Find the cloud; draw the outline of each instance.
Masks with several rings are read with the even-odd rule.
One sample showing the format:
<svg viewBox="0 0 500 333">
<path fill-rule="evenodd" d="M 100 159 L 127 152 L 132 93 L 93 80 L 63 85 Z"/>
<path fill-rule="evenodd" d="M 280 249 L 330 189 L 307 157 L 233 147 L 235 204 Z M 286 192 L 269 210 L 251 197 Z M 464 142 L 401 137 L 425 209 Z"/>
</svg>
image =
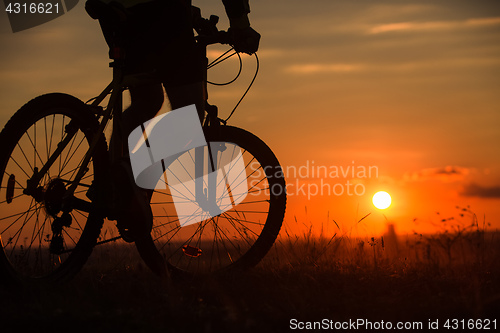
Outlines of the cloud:
<svg viewBox="0 0 500 333">
<path fill-rule="evenodd" d="M 469 67 L 475 67 L 496 66 L 500 65 L 500 59 L 493 57 L 483 57 L 481 58 L 474 58 L 470 59 L 466 58 L 451 59 L 447 58 L 443 59 L 428 59 L 409 61 L 403 61 L 388 63 L 364 63 L 366 64 L 355 63 L 351 64 L 347 63 L 297 63 L 289 65 L 284 68 L 285 72 L 292 74 L 305 75 L 333 73 L 355 73 L 380 72 L 385 74 L 394 73 L 398 74 L 403 73 L 425 71 L 434 71 L 437 69 L 443 70 Z"/>
<path fill-rule="evenodd" d="M 411 22 L 402 22 L 398 23 L 393 23 L 378 25 L 373 27 L 369 29 L 368 34 L 376 34 L 389 32 L 400 31 L 411 31 L 434 30 L 439 30 L 447 28 L 452 28 L 457 23 L 453 22 L 417 22 L 419 23 Z"/>
<path fill-rule="evenodd" d="M 344 64 L 340 63 L 334 64 L 323 64 L 315 63 L 309 64 L 295 64 L 287 67 L 286 70 L 288 72 L 300 74 L 305 74 L 328 73 L 341 73 L 354 72 L 362 70 L 364 66 L 357 64 Z"/>
<path fill-rule="evenodd" d="M 491 17 L 487 18 L 481 18 L 458 21 L 442 21 L 420 22 L 403 22 L 384 24 L 377 25 L 368 29 L 368 34 L 376 34 L 399 31 L 428 31 L 445 30 L 476 27 L 493 26 L 500 25 L 500 17 Z"/>
<path fill-rule="evenodd" d="M 484 187 L 475 183 L 471 183 L 471 184 L 465 186 L 464 191 L 460 194 L 463 196 L 471 197 L 488 198 L 500 198 L 500 186 Z"/>
<path fill-rule="evenodd" d="M 468 26 L 485 26 L 496 25 L 500 25 L 500 17 L 491 17 L 489 18 L 469 19 L 465 21 L 465 25 Z"/>
<path fill-rule="evenodd" d="M 463 167 L 457 166 L 448 166 L 444 167 L 429 168 L 423 169 L 417 172 L 409 173 L 404 174 L 404 180 L 409 181 L 415 181 L 438 180 L 444 182 L 453 182 L 462 180 L 471 173 L 471 169 Z"/>
</svg>

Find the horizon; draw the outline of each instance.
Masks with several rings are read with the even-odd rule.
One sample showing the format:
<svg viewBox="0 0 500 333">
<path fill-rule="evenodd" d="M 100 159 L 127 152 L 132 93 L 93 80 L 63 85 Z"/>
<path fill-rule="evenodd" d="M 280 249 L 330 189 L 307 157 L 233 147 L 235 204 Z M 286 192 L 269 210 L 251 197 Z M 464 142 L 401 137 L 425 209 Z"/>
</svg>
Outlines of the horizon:
<svg viewBox="0 0 500 333">
<path fill-rule="evenodd" d="M 500 94 L 500 3 L 492 0 L 430 1 L 335 1 L 317 0 L 315 4 L 296 1 L 251 1 L 250 19 L 254 28 L 263 35 L 259 53 L 261 67 L 256 82 L 230 122 L 257 135 L 271 147 L 285 170 L 297 170 L 287 180 L 289 192 L 285 225 L 293 226 L 296 220 L 334 231 L 337 223 L 364 236 L 384 234 L 388 224 L 394 224 L 398 234 L 437 232 L 447 223 L 469 224 L 475 218 L 489 230 L 500 230 Z M 66 92 L 85 101 L 97 95 L 111 80 L 107 47 L 97 22 L 88 17 L 81 0 L 73 10 L 51 22 L 15 34 L 10 31 L 5 12 L 0 13 L 0 89 L 0 123 L 2 127 L 22 105 L 38 95 L 53 92 Z M 255 60 L 245 56 L 243 77 L 234 85 L 210 90 L 210 101 L 227 114 L 246 88 L 255 70 Z M 224 30 L 228 26 L 221 3 L 194 1 L 205 16 L 214 13 L 220 16 L 219 28 Z M 210 75 L 218 82 L 232 78 L 238 63 L 231 59 Z M 392 196 L 392 205 L 383 211 L 375 208 L 370 200 L 377 191 L 386 191 Z M 352 174 L 355 166 L 368 171 L 376 168 L 377 174 Z M 315 171 L 315 177 L 302 177 L 298 170 L 302 168 Z M 338 178 L 322 171 L 337 168 Z M 347 191 L 358 188 L 358 192 L 350 196 Z M 210 54 L 215 54 L 222 48 L 216 46 Z"/>
</svg>

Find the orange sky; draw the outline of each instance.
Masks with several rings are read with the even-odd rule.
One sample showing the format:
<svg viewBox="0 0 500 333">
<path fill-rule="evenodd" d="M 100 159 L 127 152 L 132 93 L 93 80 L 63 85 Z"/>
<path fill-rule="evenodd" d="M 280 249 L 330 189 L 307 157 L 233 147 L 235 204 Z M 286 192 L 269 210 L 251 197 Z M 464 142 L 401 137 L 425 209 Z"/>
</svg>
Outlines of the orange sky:
<svg viewBox="0 0 500 333">
<path fill-rule="evenodd" d="M 251 4 L 251 24 L 263 35 L 260 52 L 261 68 L 256 84 L 230 123 L 243 127 L 258 135 L 271 146 L 289 173 L 302 167 L 309 172 L 308 177 L 289 175 L 289 201 L 286 222 L 290 229 L 296 228 L 295 216 L 299 222 L 335 231 L 334 219 L 344 231 L 370 235 L 383 231 L 387 220 L 393 222 L 398 232 L 427 232 L 443 226 L 441 220 L 462 213 L 457 207 L 469 206 L 482 223 L 485 218 L 495 228 L 500 228 L 500 7 L 499 1 L 444 0 L 422 1 L 405 0 L 271 1 L 253 0 Z M 5 12 L 0 13 L 0 123 L 1 127 L 19 107 L 31 98 L 46 92 L 63 91 L 86 100 L 97 94 L 111 79 L 105 43 L 97 23 L 87 17 L 81 1 L 76 8 L 60 18 L 38 27 L 14 34 L 10 30 Z M 253 59 L 247 58 L 244 77 L 236 85 L 212 90 L 211 101 L 226 109 L 231 107 L 245 88 L 254 67 Z M 330 170 L 350 167 L 363 168 L 376 167 L 378 173 L 370 175 L 312 177 L 313 164 Z M 373 207 L 371 197 L 377 190 L 387 190 L 393 197 L 393 205 L 383 212 Z M 223 6 L 217 1 L 194 1 L 206 14 L 215 13 L 223 16 Z M 218 79 L 229 78 L 235 66 L 229 62 L 211 76 Z M 348 195 L 348 183 L 364 191 L 363 195 Z M 462 219 L 465 226 L 470 222 L 467 212 Z M 368 213 L 372 213 L 359 224 L 355 222 Z M 220 28 L 227 26 L 227 20 L 221 19 Z"/>
</svg>

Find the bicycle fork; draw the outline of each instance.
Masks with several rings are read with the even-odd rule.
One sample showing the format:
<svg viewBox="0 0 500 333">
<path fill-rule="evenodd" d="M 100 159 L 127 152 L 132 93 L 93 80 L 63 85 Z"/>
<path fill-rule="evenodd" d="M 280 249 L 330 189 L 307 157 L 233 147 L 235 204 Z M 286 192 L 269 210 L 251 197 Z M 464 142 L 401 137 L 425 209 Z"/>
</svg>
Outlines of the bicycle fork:
<svg viewBox="0 0 500 333">
<path fill-rule="evenodd" d="M 223 213 L 219 205 L 221 204 L 217 197 L 217 188 L 223 184 L 228 192 L 232 206 L 234 206 L 234 202 L 227 175 L 224 170 L 224 166 L 219 165 L 223 157 L 218 155 L 223 153 L 226 149 L 225 143 L 207 142 L 206 149 L 204 146 L 195 148 L 195 200 L 202 210 L 209 213 L 210 217 L 214 217 Z M 217 107 L 206 102 L 207 118 L 203 127 L 207 128 L 210 126 L 213 128 L 220 126 L 220 121 L 217 116 Z M 207 171 L 205 174 L 205 165 Z"/>
<path fill-rule="evenodd" d="M 209 213 L 211 217 L 213 217 L 221 214 L 221 211 L 217 204 L 217 170 L 215 167 L 217 164 L 217 152 L 208 143 L 206 150 L 204 146 L 195 148 L 195 197 L 196 201 L 202 210 Z M 204 171 L 206 165 L 207 169 L 206 178 Z M 205 159 L 205 154 L 207 155 Z"/>
</svg>

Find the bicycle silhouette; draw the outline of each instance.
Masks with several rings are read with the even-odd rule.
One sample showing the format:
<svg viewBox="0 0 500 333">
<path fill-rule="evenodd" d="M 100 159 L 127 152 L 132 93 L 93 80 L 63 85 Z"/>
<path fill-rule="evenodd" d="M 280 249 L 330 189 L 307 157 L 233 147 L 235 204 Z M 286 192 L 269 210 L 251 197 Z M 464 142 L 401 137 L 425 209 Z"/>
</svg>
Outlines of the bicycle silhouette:
<svg viewBox="0 0 500 333">
<path fill-rule="evenodd" d="M 112 122 L 114 129 L 121 127 L 122 93 L 136 76 L 124 75 L 122 60 L 117 56 L 111 64 L 114 79 L 97 97 L 85 103 L 69 94 L 51 93 L 34 98 L 14 114 L 0 134 L 0 238 L 2 245 L 0 253 L 0 272 L 2 280 L 9 282 L 36 283 L 57 283 L 67 281 L 82 268 L 95 246 L 119 239 L 123 235 L 108 238 L 100 234 L 104 219 L 116 220 L 116 211 L 129 209 L 121 207 L 111 181 L 113 163 L 121 157 L 120 153 L 112 147 L 108 148 L 104 133 L 107 125 Z M 276 239 L 283 221 L 286 203 L 285 181 L 279 162 L 269 147 L 261 140 L 247 131 L 229 125 L 218 116 L 217 108 L 206 101 L 206 116 L 202 126 L 206 145 L 194 148 L 162 160 L 164 174 L 159 177 L 157 187 L 152 191 L 150 200 L 153 222 L 151 233 L 134 241 L 144 262 L 157 274 L 167 271 L 191 276 L 240 270 L 256 265 L 267 253 Z M 197 29 L 197 43 L 206 51 L 208 45 L 219 43 L 229 44 L 228 34 L 216 28 L 217 18 L 203 19 L 200 14 L 198 21 L 204 28 Z M 185 224 L 186 216 L 180 216 L 179 202 L 184 202 L 197 207 L 187 218 L 196 218 L 196 222 Z M 110 141 L 120 146 L 125 139 L 114 130 Z M 237 194 L 232 191 L 240 187 L 243 181 L 245 192 L 235 205 Z M 190 181 L 195 185 L 190 190 L 178 191 L 180 185 Z M 231 56 L 227 52 L 206 67 L 209 68 Z M 227 176 L 235 162 L 240 167 L 237 175 Z M 220 170 L 225 172 L 206 172 Z"/>
</svg>

